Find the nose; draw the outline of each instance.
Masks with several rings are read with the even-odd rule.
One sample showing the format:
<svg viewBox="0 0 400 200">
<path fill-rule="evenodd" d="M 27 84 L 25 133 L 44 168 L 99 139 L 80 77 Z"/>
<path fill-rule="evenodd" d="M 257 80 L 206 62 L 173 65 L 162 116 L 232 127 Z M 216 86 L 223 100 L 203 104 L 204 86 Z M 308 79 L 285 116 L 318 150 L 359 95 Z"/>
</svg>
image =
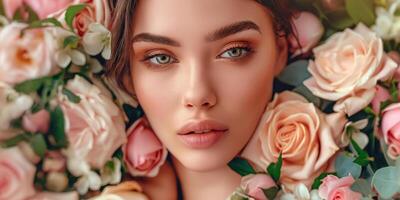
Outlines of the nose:
<svg viewBox="0 0 400 200">
<path fill-rule="evenodd" d="M 203 109 L 207 110 L 214 106 L 217 102 L 215 91 L 213 89 L 210 74 L 206 66 L 202 65 L 199 63 L 193 63 L 192 65 L 188 66 L 188 70 L 185 71 L 189 72 L 185 75 L 187 77 L 185 85 L 186 85 L 185 90 L 183 96 L 183 103 L 186 108 L 193 109 Z"/>
</svg>

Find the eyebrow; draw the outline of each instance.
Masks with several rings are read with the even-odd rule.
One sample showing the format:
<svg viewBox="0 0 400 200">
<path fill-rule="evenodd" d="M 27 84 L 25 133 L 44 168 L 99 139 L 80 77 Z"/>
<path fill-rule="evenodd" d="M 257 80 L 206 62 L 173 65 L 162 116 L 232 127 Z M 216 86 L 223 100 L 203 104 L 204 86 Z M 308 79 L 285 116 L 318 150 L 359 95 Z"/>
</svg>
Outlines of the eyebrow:
<svg viewBox="0 0 400 200">
<path fill-rule="evenodd" d="M 260 29 L 258 25 L 251 21 L 240 21 L 220 28 L 210 34 L 206 37 L 206 41 L 209 42 L 216 41 L 237 33 L 248 30 L 255 30 L 259 32 L 260 32 Z M 180 46 L 180 43 L 170 38 L 163 36 L 153 34 L 149 33 L 141 33 L 133 37 L 132 41 L 133 43 L 138 42 L 149 42 L 163 44 L 173 46 Z"/>
</svg>

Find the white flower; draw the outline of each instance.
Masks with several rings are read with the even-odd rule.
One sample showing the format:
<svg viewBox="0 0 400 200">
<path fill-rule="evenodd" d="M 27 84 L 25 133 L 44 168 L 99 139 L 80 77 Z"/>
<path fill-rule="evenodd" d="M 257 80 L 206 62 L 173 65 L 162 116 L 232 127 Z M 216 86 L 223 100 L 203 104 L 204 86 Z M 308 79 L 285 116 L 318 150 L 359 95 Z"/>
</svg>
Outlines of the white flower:
<svg viewBox="0 0 400 200">
<path fill-rule="evenodd" d="M 55 28 L 53 32 L 53 36 L 57 43 L 57 49 L 58 49 L 55 53 L 55 60 L 60 67 L 64 68 L 68 66 L 71 62 L 76 65 L 83 66 L 86 62 L 86 58 L 84 54 L 80 51 L 75 48 L 72 48 L 70 44 L 64 47 L 64 39 L 70 36 L 76 36 L 75 34 L 64 29 L 60 28 Z"/>
<path fill-rule="evenodd" d="M 386 40 L 394 39 L 396 42 L 400 42 L 400 16 L 396 16 L 395 13 L 398 9 L 400 5 L 400 0 L 394 0 L 390 5 L 387 10 L 385 8 L 381 7 L 377 7 L 376 10 L 376 14 L 377 16 L 376 21 L 374 26 L 372 26 L 372 30 L 378 34 L 381 37 Z"/>
<path fill-rule="evenodd" d="M 30 96 L 21 94 L 18 93 L 14 90 L 8 85 L 4 83 L 0 82 L 0 130 L 5 130 L 9 128 L 11 120 L 15 119 L 19 117 L 27 110 L 31 107 L 33 103 L 33 99 Z"/>
<path fill-rule="evenodd" d="M 318 194 L 318 190 L 313 190 L 310 192 L 304 184 L 299 184 L 295 187 L 294 192 L 295 193 L 285 192 L 281 195 L 279 199 L 282 200 L 321 200 L 321 199 Z"/>
<path fill-rule="evenodd" d="M 77 182 L 74 185 L 77 190 L 79 194 L 83 195 L 87 193 L 89 189 L 95 191 L 99 190 L 101 186 L 101 180 L 100 176 L 96 173 L 92 171 L 89 172 L 89 173 L 79 178 Z"/>
<path fill-rule="evenodd" d="M 340 145 L 341 147 L 345 147 L 349 145 L 350 143 L 350 136 L 361 148 L 365 148 L 367 145 L 369 141 L 368 137 L 364 132 L 363 134 L 360 130 L 365 128 L 368 124 L 368 119 L 364 119 L 356 122 L 348 122 L 345 126 L 344 132 L 341 137 L 340 141 Z M 349 129 L 351 132 L 350 134 L 346 133 Z"/>
<path fill-rule="evenodd" d="M 99 23 L 91 23 L 88 28 L 88 30 L 83 37 L 83 41 L 82 43 L 85 50 L 89 55 L 98 55 L 100 52 L 104 59 L 110 59 L 111 55 L 111 32 L 101 24 Z"/>
</svg>

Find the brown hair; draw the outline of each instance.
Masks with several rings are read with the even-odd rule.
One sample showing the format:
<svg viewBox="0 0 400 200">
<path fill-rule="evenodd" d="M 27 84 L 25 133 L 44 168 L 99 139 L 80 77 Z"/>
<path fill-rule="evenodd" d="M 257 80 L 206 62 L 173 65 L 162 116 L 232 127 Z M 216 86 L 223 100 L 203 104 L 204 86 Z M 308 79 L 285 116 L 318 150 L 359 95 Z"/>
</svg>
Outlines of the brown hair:
<svg viewBox="0 0 400 200">
<path fill-rule="evenodd" d="M 138 0 L 109 0 L 109 4 L 112 11 L 112 24 L 111 28 L 112 36 L 112 56 L 106 65 L 106 75 L 116 78 L 116 81 L 121 88 L 128 91 L 123 82 L 123 75 L 126 73 L 130 74 L 130 52 L 132 52 L 132 46 L 130 43 L 132 35 L 133 16 L 134 14 L 136 5 Z M 293 13 L 289 6 L 288 0 L 258 0 L 256 1 L 270 9 L 272 13 L 272 17 L 275 22 L 275 32 L 279 37 L 291 34 L 293 31 L 291 24 L 291 18 L 293 17 Z"/>
</svg>

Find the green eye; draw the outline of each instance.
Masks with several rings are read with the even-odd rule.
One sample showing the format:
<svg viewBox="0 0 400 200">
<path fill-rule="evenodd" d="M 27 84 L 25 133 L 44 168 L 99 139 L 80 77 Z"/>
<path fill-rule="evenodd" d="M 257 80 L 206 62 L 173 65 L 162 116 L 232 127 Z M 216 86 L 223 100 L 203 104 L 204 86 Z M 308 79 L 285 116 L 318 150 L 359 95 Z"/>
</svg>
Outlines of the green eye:
<svg viewBox="0 0 400 200">
<path fill-rule="evenodd" d="M 161 65 L 170 64 L 173 60 L 170 56 L 163 54 L 157 54 L 159 55 L 155 55 L 150 58 L 149 59 L 150 62 L 154 64 Z"/>
<path fill-rule="evenodd" d="M 239 58 L 244 56 L 248 54 L 250 50 L 247 48 L 240 47 L 237 47 L 229 49 L 221 54 L 220 57 L 225 58 Z"/>
</svg>

